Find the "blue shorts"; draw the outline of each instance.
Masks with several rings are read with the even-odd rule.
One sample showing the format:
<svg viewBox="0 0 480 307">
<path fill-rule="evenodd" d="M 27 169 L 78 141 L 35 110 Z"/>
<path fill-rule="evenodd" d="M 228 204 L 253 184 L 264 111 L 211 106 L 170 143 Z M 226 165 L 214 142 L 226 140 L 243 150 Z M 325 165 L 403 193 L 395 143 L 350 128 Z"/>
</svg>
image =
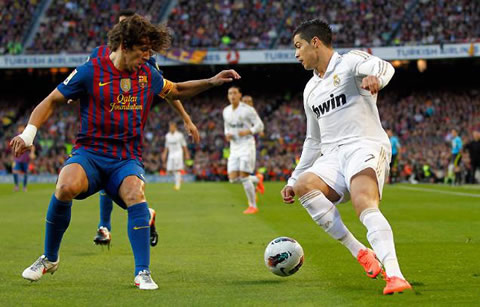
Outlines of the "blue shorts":
<svg viewBox="0 0 480 307">
<path fill-rule="evenodd" d="M 29 163 L 27 162 L 14 162 L 13 170 L 22 172 L 22 173 L 26 174 L 28 173 L 28 169 Z"/>
<path fill-rule="evenodd" d="M 64 166 L 74 163 L 80 164 L 87 174 L 88 182 L 88 191 L 80 194 L 74 199 L 84 199 L 94 194 L 103 189 L 118 205 L 125 209 L 128 208 L 120 197 L 118 193 L 119 188 L 125 178 L 133 175 L 145 182 L 144 175 L 145 173 L 143 165 L 140 161 L 132 159 L 124 160 L 120 160 L 116 158 L 101 155 L 91 151 L 80 148 L 73 151 L 70 157 L 65 161 Z"/>
</svg>

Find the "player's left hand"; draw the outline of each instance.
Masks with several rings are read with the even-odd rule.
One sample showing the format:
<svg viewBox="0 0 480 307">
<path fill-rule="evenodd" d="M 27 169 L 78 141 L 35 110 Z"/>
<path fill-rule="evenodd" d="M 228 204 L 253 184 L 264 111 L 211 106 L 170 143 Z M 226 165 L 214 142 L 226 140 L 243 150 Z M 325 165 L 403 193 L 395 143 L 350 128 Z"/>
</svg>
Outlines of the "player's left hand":
<svg viewBox="0 0 480 307">
<path fill-rule="evenodd" d="M 234 81 L 232 80 L 237 80 L 241 78 L 241 77 L 235 70 L 231 69 L 229 70 L 224 70 L 219 73 L 213 77 L 209 79 L 209 82 L 214 86 L 219 86 L 225 84 L 223 83 L 228 83 Z"/>
<path fill-rule="evenodd" d="M 13 151 L 15 157 L 18 157 L 26 151 L 32 148 L 33 144 L 32 146 L 26 146 L 25 142 L 24 141 L 20 136 L 16 136 L 11 140 L 9 144 Z"/>
<path fill-rule="evenodd" d="M 380 89 L 380 80 L 375 76 L 371 75 L 362 79 L 361 89 L 362 88 L 370 91 L 372 95 L 374 95 L 378 93 Z"/>
<path fill-rule="evenodd" d="M 251 131 L 249 130 L 243 130 L 238 133 L 240 137 L 246 136 L 251 134 Z"/>
<path fill-rule="evenodd" d="M 194 143 L 199 144 L 200 142 L 200 136 L 197 128 L 193 122 L 185 122 L 184 120 L 184 127 L 187 132 L 188 135 L 191 136 L 194 142 Z"/>
</svg>

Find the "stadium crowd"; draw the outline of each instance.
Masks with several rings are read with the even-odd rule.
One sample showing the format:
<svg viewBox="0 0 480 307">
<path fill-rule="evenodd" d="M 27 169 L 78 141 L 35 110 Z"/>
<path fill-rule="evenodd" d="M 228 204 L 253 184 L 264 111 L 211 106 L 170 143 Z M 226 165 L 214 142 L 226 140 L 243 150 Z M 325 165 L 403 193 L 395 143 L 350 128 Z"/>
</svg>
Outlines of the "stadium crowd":
<svg viewBox="0 0 480 307">
<path fill-rule="evenodd" d="M 173 34 L 173 47 L 189 49 L 252 49 L 291 48 L 291 32 L 301 21 L 317 17 L 325 18 L 333 28 L 335 47 L 362 47 L 396 45 L 409 45 L 460 42 L 470 42 L 480 37 L 480 27 L 476 26 L 480 21 L 480 2 L 467 0 L 436 1 L 422 0 L 368 0 L 364 1 L 350 0 L 335 1 L 295 0 L 278 1 L 270 0 L 226 0 L 196 1 L 180 0 L 172 9 L 166 21 Z M 41 19 L 32 44 L 27 48 L 26 53 L 84 53 L 105 42 L 107 32 L 116 21 L 116 14 L 119 10 L 127 8 L 135 10 L 154 22 L 160 22 L 162 9 L 166 8 L 169 1 L 139 0 L 92 1 L 86 0 L 53 0 Z M 20 1 L 16 0 L 2 0 L 3 6 L 0 27 L 0 53 L 21 53 L 23 49 L 21 41 L 27 30 L 39 0 Z"/>
<path fill-rule="evenodd" d="M 158 21 L 160 12 L 166 0 L 159 1 L 149 0 L 117 0 L 113 1 L 65 0 L 53 0 L 44 16 L 41 19 L 39 27 L 32 45 L 28 47 L 27 53 L 60 53 L 64 52 L 73 53 L 83 53 L 105 43 L 107 39 L 107 33 L 117 22 L 117 13 L 123 9 L 131 9 L 144 16 L 148 19 L 154 22 Z"/>
<path fill-rule="evenodd" d="M 39 0 L 0 0 L 1 13 L 0 18 L 0 55 L 5 54 L 20 54 L 23 50 L 23 39 L 28 30 L 34 15 L 36 9 L 41 1 Z"/>
<path fill-rule="evenodd" d="M 398 93 L 390 91 L 388 95 L 380 95 L 378 105 L 384 128 L 391 128 L 399 138 L 401 144 L 399 169 L 401 181 L 442 182 L 449 178 L 448 169 L 451 157 L 451 128 L 457 128 L 465 144 L 471 141 L 471 131 L 480 129 L 480 94 L 479 90 L 459 91 L 444 91 L 416 92 L 401 97 Z M 255 107 L 265 124 L 265 134 L 257 139 L 257 170 L 263 173 L 267 180 L 285 180 L 298 161 L 305 134 L 305 122 L 302 98 L 299 94 L 271 95 L 254 95 Z M 225 97 L 203 96 L 184 103 L 187 110 L 200 131 L 201 141 L 199 145 L 188 142 L 188 147 L 193 161 L 187 161 L 186 172 L 195 175 L 198 180 L 227 180 L 226 161 L 228 153 L 228 145 L 224 138 L 222 112 L 228 102 Z M 70 151 L 77 131 L 77 106 L 64 105 L 39 132 L 35 142 L 37 158 L 32 161 L 30 169 L 32 173 L 43 174 L 56 174 Z M 165 102 L 160 100 L 155 104 L 145 130 L 145 139 L 144 162 L 147 173 L 165 174 L 165 166 L 161 161 L 168 124 L 173 119 L 179 123 L 180 131 L 184 130 L 177 115 Z M 7 142 L 16 134 L 18 125 L 25 124 L 33 107 L 25 102 L 9 103 L 7 108 L 6 101 L 2 101 L 0 112 L 2 122 L 0 152 L 0 173 L 10 173 L 12 158 Z M 463 167 L 464 176 L 469 179 L 470 159 L 465 152 Z"/>
</svg>

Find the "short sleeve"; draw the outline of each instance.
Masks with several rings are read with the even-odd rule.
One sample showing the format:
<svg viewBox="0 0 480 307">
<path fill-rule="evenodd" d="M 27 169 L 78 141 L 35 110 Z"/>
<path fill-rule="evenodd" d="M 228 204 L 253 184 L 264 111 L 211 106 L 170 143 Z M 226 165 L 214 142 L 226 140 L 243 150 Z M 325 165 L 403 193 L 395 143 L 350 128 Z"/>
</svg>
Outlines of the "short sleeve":
<svg viewBox="0 0 480 307">
<path fill-rule="evenodd" d="M 163 75 L 163 71 L 160 68 L 157 62 L 156 61 L 155 57 L 151 56 L 147 62 L 149 64 L 153 67 L 162 75 Z"/>
<path fill-rule="evenodd" d="M 94 48 L 89 56 L 90 60 L 91 59 L 98 57 L 98 54 L 100 46 L 95 48 Z"/>
<path fill-rule="evenodd" d="M 165 89 L 165 81 L 166 81 L 160 73 L 155 69 L 150 68 L 152 78 L 151 83 L 151 85 L 154 95 L 160 95 L 160 97 L 165 98 L 165 97 L 161 95 L 164 93 Z"/>
<path fill-rule="evenodd" d="M 90 62 L 88 62 L 78 67 L 61 83 L 57 86 L 57 90 L 59 90 L 62 95 L 68 99 L 77 99 L 82 93 L 86 92 L 87 88 L 87 81 L 89 78 L 89 71 L 88 67 Z M 90 76 L 91 80 L 93 76 Z"/>
</svg>

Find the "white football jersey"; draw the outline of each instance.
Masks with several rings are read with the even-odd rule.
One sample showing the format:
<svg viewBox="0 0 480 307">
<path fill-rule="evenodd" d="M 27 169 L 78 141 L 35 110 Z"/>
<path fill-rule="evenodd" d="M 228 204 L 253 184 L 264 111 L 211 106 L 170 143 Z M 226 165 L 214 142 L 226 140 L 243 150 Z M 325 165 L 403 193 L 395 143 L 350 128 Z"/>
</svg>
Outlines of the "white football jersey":
<svg viewBox="0 0 480 307">
<path fill-rule="evenodd" d="M 166 135 L 165 140 L 165 146 L 168 150 L 169 159 L 171 157 L 183 157 L 183 147 L 186 146 L 186 142 L 184 137 L 183 134 L 178 131 L 173 132 L 175 133 L 168 132 Z"/>
<path fill-rule="evenodd" d="M 363 78 L 370 75 L 374 75 L 380 80 L 380 89 L 386 86 L 394 74 L 394 69 L 391 64 L 365 52 L 357 50 L 353 50 L 343 56 L 334 51 L 322 79 L 315 71 L 304 90 L 304 105 L 307 121 L 307 127 L 306 136 L 299 162 L 288 181 L 288 185 L 293 186 L 298 177 L 306 170 L 310 168 L 323 152 L 336 146 L 364 140 L 368 140 L 390 148 L 389 139 L 381 125 L 378 110 L 376 105 L 377 95 L 371 95 L 370 91 L 360 88 Z"/>
<path fill-rule="evenodd" d="M 224 108 L 223 113 L 225 135 L 230 134 L 233 136 L 230 142 L 230 148 L 231 152 L 236 152 L 248 150 L 253 146 L 255 148 L 255 140 L 254 135 L 239 136 L 239 132 L 243 130 L 250 130 L 252 134 L 256 134 L 263 131 L 264 126 L 262 121 L 254 108 L 242 102 L 240 102 L 237 108 L 234 110 L 231 104 Z"/>
<path fill-rule="evenodd" d="M 390 64 L 363 51 L 354 50 L 341 56 L 335 51 L 322 79 L 314 71 L 314 75 L 308 82 L 304 91 L 304 105 L 310 126 L 310 133 L 316 134 L 321 140 L 322 147 L 324 146 L 344 144 L 360 140 L 369 140 L 389 145 L 389 139 L 381 124 L 376 103 L 378 95 L 371 95 L 370 91 L 361 88 L 362 79 L 368 75 L 377 75 L 382 82 L 388 83 L 389 79 L 384 81 L 384 77 L 391 68 Z M 360 64 L 363 68 L 364 74 L 360 68 Z M 382 88 L 387 84 L 381 84 Z"/>
</svg>

